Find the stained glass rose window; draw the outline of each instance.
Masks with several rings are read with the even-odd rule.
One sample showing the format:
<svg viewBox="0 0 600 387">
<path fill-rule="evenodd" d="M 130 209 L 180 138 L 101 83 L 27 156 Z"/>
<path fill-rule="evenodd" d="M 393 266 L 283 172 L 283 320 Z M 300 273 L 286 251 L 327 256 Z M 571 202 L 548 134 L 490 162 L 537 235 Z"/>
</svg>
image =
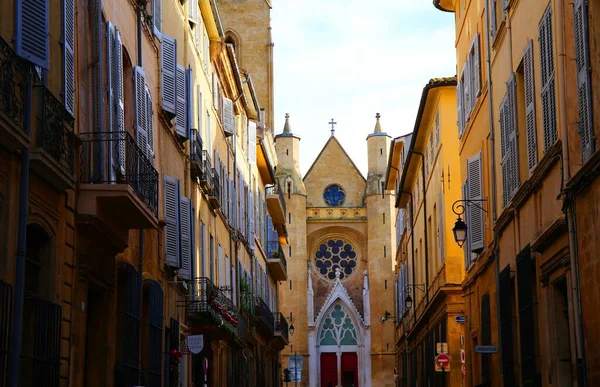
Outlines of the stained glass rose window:
<svg viewBox="0 0 600 387">
<path fill-rule="evenodd" d="M 328 206 L 336 207 L 341 205 L 345 202 L 346 195 L 342 187 L 336 184 L 334 184 L 327 187 L 324 191 L 323 196 L 324 200 Z"/>
<path fill-rule="evenodd" d="M 324 277 L 331 280 L 335 280 L 335 274 L 337 268 L 340 272 L 340 279 L 344 279 L 346 277 L 351 275 L 357 266 L 357 255 L 351 244 L 340 239 L 331 239 L 321 244 L 320 245 L 315 253 L 315 264 L 319 273 Z"/>
</svg>

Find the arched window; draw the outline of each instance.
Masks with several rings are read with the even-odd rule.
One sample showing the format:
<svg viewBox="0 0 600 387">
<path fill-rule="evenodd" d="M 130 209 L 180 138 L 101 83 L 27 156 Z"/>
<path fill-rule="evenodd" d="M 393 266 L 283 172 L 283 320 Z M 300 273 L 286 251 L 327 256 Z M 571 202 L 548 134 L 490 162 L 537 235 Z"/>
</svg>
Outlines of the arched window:
<svg viewBox="0 0 600 387">
<path fill-rule="evenodd" d="M 319 336 L 319 345 L 323 346 L 326 345 L 338 346 L 345 345 L 357 345 L 357 336 L 356 329 L 352 320 L 346 311 L 340 303 L 336 303 L 330 310 L 323 322 Z"/>
</svg>

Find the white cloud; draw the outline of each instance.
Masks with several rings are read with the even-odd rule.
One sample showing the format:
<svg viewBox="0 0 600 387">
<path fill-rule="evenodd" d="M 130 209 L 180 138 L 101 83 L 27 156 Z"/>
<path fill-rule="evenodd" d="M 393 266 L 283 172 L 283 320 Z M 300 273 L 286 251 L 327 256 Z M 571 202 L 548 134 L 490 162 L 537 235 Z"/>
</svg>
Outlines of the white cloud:
<svg viewBox="0 0 600 387">
<path fill-rule="evenodd" d="M 305 173 L 330 135 L 328 123 L 332 117 L 337 121 L 336 136 L 364 174 L 367 170 L 366 136 L 373 131 L 376 112 L 382 113 L 382 128 L 393 137 L 410 132 L 413 127 L 422 89 L 431 77 L 453 76 L 456 72 L 454 44 L 454 15 L 443 13 L 434 8 L 430 0 L 372 0 L 368 2 L 356 0 L 287 0 L 276 3 L 272 13 L 272 25 L 275 44 L 275 133 L 282 131 L 284 113 L 290 112 L 294 134 L 301 136 L 301 171 Z"/>
</svg>

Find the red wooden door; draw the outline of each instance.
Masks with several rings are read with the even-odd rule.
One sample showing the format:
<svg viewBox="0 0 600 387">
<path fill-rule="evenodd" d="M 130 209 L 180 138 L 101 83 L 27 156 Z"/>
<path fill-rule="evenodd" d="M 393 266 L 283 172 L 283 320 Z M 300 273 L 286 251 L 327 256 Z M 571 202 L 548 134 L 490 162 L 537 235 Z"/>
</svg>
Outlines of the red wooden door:
<svg viewBox="0 0 600 387">
<path fill-rule="evenodd" d="M 358 387 L 358 361 L 356 353 L 343 353 L 341 362 L 342 384 L 343 387 Z"/>
<path fill-rule="evenodd" d="M 338 383 L 337 378 L 337 355 L 334 353 L 321 353 L 321 387 L 328 387 L 328 382 L 331 381 L 331 386 L 335 387 Z"/>
</svg>

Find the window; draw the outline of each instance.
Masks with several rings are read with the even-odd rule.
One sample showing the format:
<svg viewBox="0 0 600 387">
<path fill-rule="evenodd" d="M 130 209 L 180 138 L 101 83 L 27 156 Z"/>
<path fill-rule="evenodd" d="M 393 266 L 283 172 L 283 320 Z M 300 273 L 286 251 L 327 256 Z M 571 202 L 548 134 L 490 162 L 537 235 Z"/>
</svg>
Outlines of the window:
<svg viewBox="0 0 600 387">
<path fill-rule="evenodd" d="M 518 127 L 516 84 L 515 74 L 512 74 L 507 83 L 507 91 L 500 105 L 500 126 L 501 148 L 502 181 L 503 201 L 504 208 L 509 204 L 519 187 L 518 145 L 518 140 L 517 135 L 518 131 Z"/>
<path fill-rule="evenodd" d="M 43 0 L 41 1 L 20 1 L 16 2 L 17 8 L 17 21 L 16 19 L 17 28 L 15 46 L 17 55 L 44 69 L 49 69 L 49 0 Z"/>
<path fill-rule="evenodd" d="M 530 40 L 525 50 L 522 69 L 523 71 L 523 79 L 525 107 L 526 142 L 528 166 L 530 173 L 534 169 L 537 164 L 537 134 L 535 94 L 535 80 L 534 73 L 533 50 L 533 41 Z"/>
<path fill-rule="evenodd" d="M 488 0 L 489 2 L 490 16 L 491 29 L 490 33 L 492 38 L 496 37 L 497 31 L 497 0 Z"/>
<path fill-rule="evenodd" d="M 468 176 L 467 180 L 468 190 L 468 197 L 472 202 L 469 210 L 468 225 L 469 251 L 479 253 L 484 247 L 484 223 L 483 198 L 482 165 L 481 152 L 467 159 L 467 170 Z"/>
<path fill-rule="evenodd" d="M 345 202 L 346 196 L 345 192 L 342 187 L 336 184 L 334 184 L 327 187 L 324 191 L 323 196 L 325 203 L 329 206 L 335 207 L 340 206 Z"/>
<path fill-rule="evenodd" d="M 357 255 L 353 247 L 349 242 L 339 239 L 335 240 L 331 239 L 322 243 L 314 254 L 316 266 L 320 275 L 330 280 L 334 280 L 336 277 L 336 271 L 339 270 L 339 278 L 342 279 L 352 274 L 357 265 Z"/>
<path fill-rule="evenodd" d="M 319 346 L 325 346 L 330 345 L 334 346 L 343 345 L 357 345 L 358 343 L 356 329 L 352 320 L 340 303 L 336 303 L 329 312 L 323 323 L 319 337 Z"/>
<path fill-rule="evenodd" d="M 209 252 L 210 254 L 210 280 L 214 282 L 215 278 L 214 255 L 214 238 L 212 234 L 210 236 Z"/>
<path fill-rule="evenodd" d="M 541 73 L 541 80 L 542 88 L 541 93 L 543 117 L 544 141 L 544 153 L 556 142 L 558 137 L 557 133 L 555 89 L 554 59 L 552 13 L 551 5 L 549 5 L 539 24 L 539 37 L 540 51 Z"/>
</svg>

